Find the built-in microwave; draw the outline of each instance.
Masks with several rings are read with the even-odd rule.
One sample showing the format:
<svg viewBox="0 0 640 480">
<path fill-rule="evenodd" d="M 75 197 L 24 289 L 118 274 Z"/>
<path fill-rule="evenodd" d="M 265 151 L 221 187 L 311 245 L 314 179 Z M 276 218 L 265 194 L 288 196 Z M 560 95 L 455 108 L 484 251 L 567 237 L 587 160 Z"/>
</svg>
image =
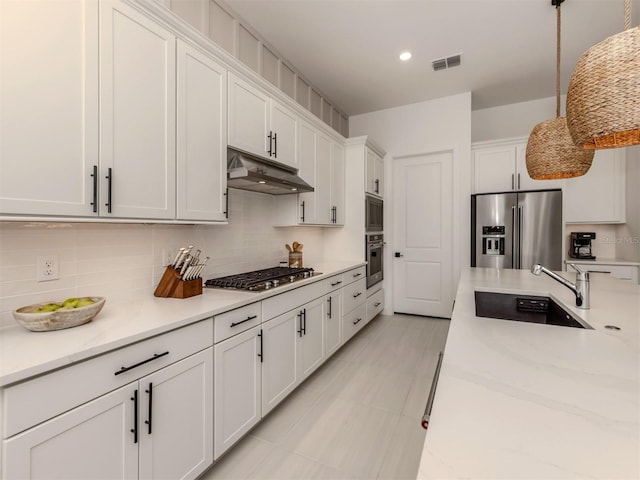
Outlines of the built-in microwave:
<svg viewBox="0 0 640 480">
<path fill-rule="evenodd" d="M 376 232 L 383 232 L 383 200 L 374 196 L 366 194 L 365 197 L 365 230 L 367 233 Z"/>
</svg>

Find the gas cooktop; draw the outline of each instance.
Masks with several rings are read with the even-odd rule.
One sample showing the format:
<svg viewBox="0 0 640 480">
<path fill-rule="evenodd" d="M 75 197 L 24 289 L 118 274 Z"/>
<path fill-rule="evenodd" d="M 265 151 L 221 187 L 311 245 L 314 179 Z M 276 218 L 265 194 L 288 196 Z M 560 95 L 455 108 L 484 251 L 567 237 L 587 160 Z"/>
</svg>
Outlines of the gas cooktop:
<svg viewBox="0 0 640 480">
<path fill-rule="evenodd" d="M 287 284 L 319 274 L 311 268 L 275 267 L 265 269 L 210 279 L 205 282 L 205 287 L 214 288 L 220 288 L 237 289 L 251 291 L 261 291 Z"/>
</svg>

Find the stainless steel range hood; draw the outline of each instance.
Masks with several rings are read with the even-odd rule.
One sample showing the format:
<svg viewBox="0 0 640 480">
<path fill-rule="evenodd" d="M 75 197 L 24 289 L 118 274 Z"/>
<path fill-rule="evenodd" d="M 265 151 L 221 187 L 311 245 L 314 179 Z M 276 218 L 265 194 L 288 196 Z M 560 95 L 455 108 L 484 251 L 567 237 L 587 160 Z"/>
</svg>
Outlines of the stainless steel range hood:
<svg viewBox="0 0 640 480">
<path fill-rule="evenodd" d="M 297 175 L 297 169 L 274 163 L 262 158 L 228 147 L 228 170 L 227 187 L 276 195 L 315 191 L 314 188 Z"/>
</svg>

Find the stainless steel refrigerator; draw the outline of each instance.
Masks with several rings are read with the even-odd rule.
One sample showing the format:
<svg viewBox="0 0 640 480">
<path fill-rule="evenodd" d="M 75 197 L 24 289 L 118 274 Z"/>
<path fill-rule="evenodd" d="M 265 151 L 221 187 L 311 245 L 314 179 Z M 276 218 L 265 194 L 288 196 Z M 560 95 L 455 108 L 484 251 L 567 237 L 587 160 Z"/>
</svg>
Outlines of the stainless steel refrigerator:
<svg viewBox="0 0 640 480">
<path fill-rule="evenodd" d="M 544 191 L 526 191 L 509 193 L 479 194 L 471 195 L 471 266 L 505 269 L 529 269 L 537 262 L 552 270 L 562 270 L 562 247 L 563 243 L 562 220 L 562 190 L 546 190 Z"/>
</svg>

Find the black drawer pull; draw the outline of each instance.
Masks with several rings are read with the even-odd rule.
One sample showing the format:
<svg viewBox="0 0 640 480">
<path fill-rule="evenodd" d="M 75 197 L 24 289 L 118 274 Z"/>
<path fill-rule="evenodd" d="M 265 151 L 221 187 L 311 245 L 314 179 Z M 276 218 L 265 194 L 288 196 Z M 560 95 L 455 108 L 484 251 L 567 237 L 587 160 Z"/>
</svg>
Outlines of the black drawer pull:
<svg viewBox="0 0 640 480">
<path fill-rule="evenodd" d="M 247 317 L 246 319 L 238 322 L 234 322 L 230 324 L 230 327 L 234 327 L 236 326 L 244 323 L 257 318 L 257 314 L 253 316 Z"/>
<path fill-rule="evenodd" d="M 342 283 L 342 281 L 337 281 L 339 282 L 331 283 L 332 288 L 333 287 L 336 286 Z"/>
<path fill-rule="evenodd" d="M 130 429 L 130 432 L 134 434 L 134 443 L 138 443 L 138 391 L 137 388 L 134 392 L 134 396 L 130 398 L 134 403 L 134 425 L 132 429 Z"/>
<path fill-rule="evenodd" d="M 152 407 L 153 389 L 153 385 L 150 381 L 148 389 L 144 391 L 149 395 L 148 400 L 148 418 L 149 419 L 144 422 L 148 425 L 148 435 L 152 434 Z"/>
<path fill-rule="evenodd" d="M 381 302 L 376 302 L 374 305 L 375 308 L 379 307 L 381 304 Z"/>
<path fill-rule="evenodd" d="M 115 372 L 114 375 L 118 375 L 126 372 L 142 365 L 148 363 L 157 359 L 161 357 L 165 356 L 169 354 L 169 350 L 165 352 L 160 354 L 154 354 L 154 356 L 143 361 L 128 367 L 126 367 L 122 366 L 120 370 Z"/>
<path fill-rule="evenodd" d="M 353 278 L 356 278 L 362 275 L 361 271 L 360 273 L 353 274 Z"/>
<path fill-rule="evenodd" d="M 355 294 L 354 293 L 353 298 L 355 298 L 359 297 L 362 293 L 363 292 L 359 292 Z"/>
<path fill-rule="evenodd" d="M 355 325 L 361 321 L 362 319 L 363 318 L 359 318 L 352 322 L 353 324 L 354 325 Z"/>
</svg>

